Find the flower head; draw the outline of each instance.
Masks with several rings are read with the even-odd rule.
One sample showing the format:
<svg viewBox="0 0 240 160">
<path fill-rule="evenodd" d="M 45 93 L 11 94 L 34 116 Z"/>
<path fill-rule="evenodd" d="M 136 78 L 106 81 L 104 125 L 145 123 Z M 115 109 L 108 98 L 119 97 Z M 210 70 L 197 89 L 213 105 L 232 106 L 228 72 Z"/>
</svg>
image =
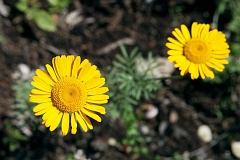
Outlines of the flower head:
<svg viewBox="0 0 240 160">
<path fill-rule="evenodd" d="M 42 115 L 42 123 L 47 127 L 49 127 L 50 131 L 54 131 L 61 121 L 62 134 L 66 136 L 69 130 L 69 126 L 71 126 L 71 133 L 74 134 L 77 132 L 77 122 L 79 123 L 82 129 L 86 132 L 90 129 L 93 129 L 93 126 L 91 122 L 88 117 L 89 117 L 101 123 L 101 119 L 95 112 L 102 114 L 106 114 L 105 108 L 100 105 L 108 102 L 109 96 L 105 94 L 108 90 L 108 88 L 103 86 L 105 83 L 105 78 L 101 78 L 100 72 L 95 65 L 91 65 L 91 63 L 86 59 L 81 62 L 81 57 L 68 56 L 62 55 L 63 56 L 58 56 L 52 59 L 52 66 L 48 64 L 46 66 L 47 72 L 39 69 L 36 70 L 36 76 L 34 76 L 31 84 L 35 87 L 30 93 L 30 102 L 39 103 L 38 105 L 34 107 L 33 111 L 36 116 Z"/>
<path fill-rule="evenodd" d="M 191 30 L 191 34 L 188 29 L 185 25 L 181 25 L 181 30 L 176 27 L 172 33 L 175 39 L 170 37 L 168 39 L 169 42 L 166 43 L 166 45 L 169 49 L 168 53 L 169 57 L 168 58 L 170 62 L 175 62 L 175 67 L 181 71 L 180 74 L 182 76 L 189 72 L 191 75 L 191 79 L 197 79 L 200 75 L 203 80 L 206 77 L 214 78 L 214 74 L 211 68 L 212 68 L 220 72 L 222 72 L 224 68 L 224 64 L 228 64 L 227 57 L 229 57 L 230 49 L 229 51 L 229 46 L 226 41 L 225 34 L 224 34 L 216 29 L 209 31 L 211 25 L 207 24 L 198 24 L 197 22 L 193 22 Z"/>
</svg>

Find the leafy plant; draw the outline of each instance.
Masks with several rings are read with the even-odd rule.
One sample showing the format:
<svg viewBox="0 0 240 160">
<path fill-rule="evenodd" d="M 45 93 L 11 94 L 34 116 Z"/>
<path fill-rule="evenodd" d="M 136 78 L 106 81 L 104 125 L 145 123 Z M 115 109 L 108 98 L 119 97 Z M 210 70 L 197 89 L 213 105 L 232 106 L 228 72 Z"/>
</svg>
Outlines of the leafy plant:
<svg viewBox="0 0 240 160">
<path fill-rule="evenodd" d="M 40 124 L 40 120 L 35 118 L 33 115 L 33 107 L 35 106 L 34 104 L 29 102 L 29 94 L 32 88 L 30 81 L 26 81 L 20 80 L 12 87 L 15 92 L 15 101 L 13 105 L 10 107 L 13 109 L 14 113 L 14 117 L 13 121 L 17 121 L 17 126 L 20 130 L 25 127 L 30 128 L 31 131 L 33 131 L 37 129 L 37 128 Z"/>
<path fill-rule="evenodd" d="M 56 31 L 56 23 L 54 22 L 53 15 L 57 13 L 59 13 L 70 4 L 71 0 L 48 0 L 49 8 L 46 10 L 41 8 L 41 1 L 37 0 L 19 0 L 16 4 L 16 8 L 20 11 L 24 13 L 28 21 L 29 20 L 33 20 L 37 25 L 40 29 L 47 31 L 52 32 Z"/>
<path fill-rule="evenodd" d="M 148 54 L 148 62 L 147 66 L 143 67 L 142 66 L 144 59 L 138 51 L 137 47 L 133 49 L 129 55 L 124 46 L 120 47 L 122 54 L 116 54 L 116 59 L 113 63 L 113 67 L 108 67 L 109 73 L 107 76 L 107 84 L 110 89 L 109 93 L 111 98 L 109 105 L 111 107 L 125 104 L 131 106 L 135 105 L 139 105 L 141 98 L 148 100 L 153 97 L 155 91 L 161 88 L 161 83 L 155 79 L 158 77 L 151 72 L 154 68 L 158 66 L 158 65 L 153 58 L 151 53 Z M 118 110 L 122 110 L 119 107 Z"/>
<path fill-rule="evenodd" d="M 143 100 L 148 100 L 153 97 L 155 91 L 161 88 L 162 84 L 158 81 L 156 81 L 156 76 L 151 71 L 158 65 L 153 58 L 151 53 L 148 54 L 148 63 L 145 63 L 146 66 L 141 65 L 144 63 L 144 59 L 140 53 L 139 53 L 137 48 L 134 48 L 129 54 L 125 47 L 121 45 L 121 54 L 116 54 L 116 60 L 112 62 L 114 66 L 108 67 L 109 72 L 106 76 L 107 81 L 107 85 L 110 91 L 109 94 L 111 98 L 107 107 L 108 110 L 113 117 L 118 118 L 120 117 L 124 120 L 127 132 L 126 136 L 123 140 L 123 144 L 131 146 L 133 152 L 138 152 L 143 154 L 147 154 L 147 150 L 144 146 L 144 141 L 138 131 L 137 126 L 137 122 L 138 118 L 134 111 L 134 106 L 140 105 Z"/>
</svg>

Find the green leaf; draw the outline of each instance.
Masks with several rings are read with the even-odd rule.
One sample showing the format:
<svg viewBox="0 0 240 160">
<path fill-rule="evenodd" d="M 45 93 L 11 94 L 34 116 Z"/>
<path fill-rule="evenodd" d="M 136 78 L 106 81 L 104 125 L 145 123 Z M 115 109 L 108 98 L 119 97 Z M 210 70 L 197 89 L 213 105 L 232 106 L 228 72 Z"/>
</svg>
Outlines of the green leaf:
<svg viewBox="0 0 240 160">
<path fill-rule="evenodd" d="M 19 11 L 26 12 L 28 8 L 28 1 L 26 0 L 21 0 L 16 3 L 16 7 Z"/>
<path fill-rule="evenodd" d="M 48 2 L 51 6 L 58 7 L 62 7 L 60 8 L 65 7 L 66 7 L 70 4 L 71 0 L 48 0 Z"/>
<path fill-rule="evenodd" d="M 58 6 L 56 5 L 60 2 L 57 0 L 48 0 L 48 3 L 53 6 Z"/>
<path fill-rule="evenodd" d="M 40 29 L 51 32 L 55 32 L 56 30 L 56 26 L 53 20 L 53 19 L 52 15 L 47 12 L 48 11 L 37 9 L 32 9 L 32 17 L 33 19 Z"/>
</svg>

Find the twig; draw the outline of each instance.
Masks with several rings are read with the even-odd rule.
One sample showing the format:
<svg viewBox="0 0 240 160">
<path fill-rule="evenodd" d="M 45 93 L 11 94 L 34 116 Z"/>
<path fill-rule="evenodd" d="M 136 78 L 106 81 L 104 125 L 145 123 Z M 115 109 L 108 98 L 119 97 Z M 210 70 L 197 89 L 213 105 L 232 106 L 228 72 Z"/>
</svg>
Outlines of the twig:
<svg viewBox="0 0 240 160">
<path fill-rule="evenodd" d="M 118 40 L 117 41 L 107 45 L 104 47 L 100 49 L 95 53 L 99 55 L 107 54 L 113 50 L 117 48 L 121 45 L 123 44 L 127 44 L 129 45 L 134 44 L 134 40 L 131 38 L 127 38 L 129 37 Z"/>
<path fill-rule="evenodd" d="M 222 140 L 227 137 L 227 133 L 222 133 L 217 139 L 213 140 L 209 143 L 206 145 L 191 152 L 190 151 L 189 157 L 191 158 L 201 154 L 208 151 L 209 150 L 217 144 Z"/>
</svg>

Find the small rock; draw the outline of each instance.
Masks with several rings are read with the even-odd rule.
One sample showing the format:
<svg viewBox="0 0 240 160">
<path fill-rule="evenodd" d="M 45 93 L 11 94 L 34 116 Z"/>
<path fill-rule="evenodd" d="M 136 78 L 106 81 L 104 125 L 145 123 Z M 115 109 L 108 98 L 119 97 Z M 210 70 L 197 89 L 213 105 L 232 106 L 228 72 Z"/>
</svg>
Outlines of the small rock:
<svg viewBox="0 0 240 160">
<path fill-rule="evenodd" d="M 11 77 L 16 80 L 20 78 L 21 76 L 21 74 L 19 70 L 16 71 L 11 74 Z"/>
<path fill-rule="evenodd" d="M 178 113 L 174 110 L 170 112 L 169 117 L 169 122 L 172 123 L 176 123 L 177 122 L 179 118 Z"/>
<path fill-rule="evenodd" d="M 151 105 L 153 106 L 149 108 L 145 115 L 146 120 L 147 119 L 151 119 L 155 117 L 156 117 L 159 112 L 158 108 L 153 105 Z"/>
<path fill-rule="evenodd" d="M 18 64 L 17 68 L 19 68 L 14 72 L 13 72 L 11 76 L 12 76 L 13 80 L 14 79 L 29 80 L 34 74 L 35 73 L 31 71 L 29 66 L 25 64 Z"/>
<path fill-rule="evenodd" d="M 78 149 L 76 153 L 74 155 L 74 159 L 77 160 L 90 160 L 88 159 L 87 159 L 83 151 L 84 150 Z"/>
<path fill-rule="evenodd" d="M 168 122 L 166 121 L 162 121 L 159 125 L 158 130 L 160 135 L 164 135 L 165 132 L 168 126 Z"/>
<path fill-rule="evenodd" d="M 0 15 L 5 16 L 3 17 L 8 17 L 9 16 L 10 8 L 9 6 L 8 8 L 8 6 L 4 4 L 3 0 L 0 0 Z"/>
<path fill-rule="evenodd" d="M 140 128 L 141 133 L 145 134 L 143 135 L 148 135 L 150 131 L 148 126 L 144 125 L 143 124 Z"/>
<path fill-rule="evenodd" d="M 201 125 L 198 129 L 197 133 L 199 137 L 202 141 L 206 142 L 206 143 L 211 141 L 212 139 L 212 132 L 210 128 L 206 125 Z"/>
<path fill-rule="evenodd" d="M 234 156 L 238 158 L 239 160 L 240 158 L 240 141 L 235 141 L 231 143 L 231 150 Z"/>
<path fill-rule="evenodd" d="M 157 58 L 153 61 L 155 62 L 150 62 L 147 60 L 139 58 L 137 61 L 138 65 L 137 66 L 137 71 L 141 72 L 145 72 L 148 68 L 148 66 L 151 66 L 153 68 L 152 70 L 147 72 L 149 76 L 149 78 L 155 77 L 156 78 L 167 77 L 171 76 L 171 75 L 175 69 L 173 63 L 170 63 L 167 58 Z M 156 66 L 158 67 L 155 67 Z"/>
<path fill-rule="evenodd" d="M 106 151 L 108 147 L 107 141 L 105 139 L 98 137 L 100 138 L 97 138 L 93 141 L 91 142 L 91 146 L 95 149 L 99 151 Z"/>
<path fill-rule="evenodd" d="M 108 140 L 108 145 L 112 146 L 116 146 L 117 144 L 117 142 L 115 138 L 110 137 Z"/>
<path fill-rule="evenodd" d="M 32 136 L 32 132 L 29 127 L 25 126 L 21 128 L 21 130 L 25 135 L 29 137 Z"/>
<path fill-rule="evenodd" d="M 80 15 L 82 12 L 82 10 L 75 10 L 71 12 L 66 16 L 65 22 L 66 20 L 66 24 L 70 25 L 69 26 L 69 27 L 73 27 L 79 23 L 82 22 L 83 18 L 84 17 Z"/>
</svg>

